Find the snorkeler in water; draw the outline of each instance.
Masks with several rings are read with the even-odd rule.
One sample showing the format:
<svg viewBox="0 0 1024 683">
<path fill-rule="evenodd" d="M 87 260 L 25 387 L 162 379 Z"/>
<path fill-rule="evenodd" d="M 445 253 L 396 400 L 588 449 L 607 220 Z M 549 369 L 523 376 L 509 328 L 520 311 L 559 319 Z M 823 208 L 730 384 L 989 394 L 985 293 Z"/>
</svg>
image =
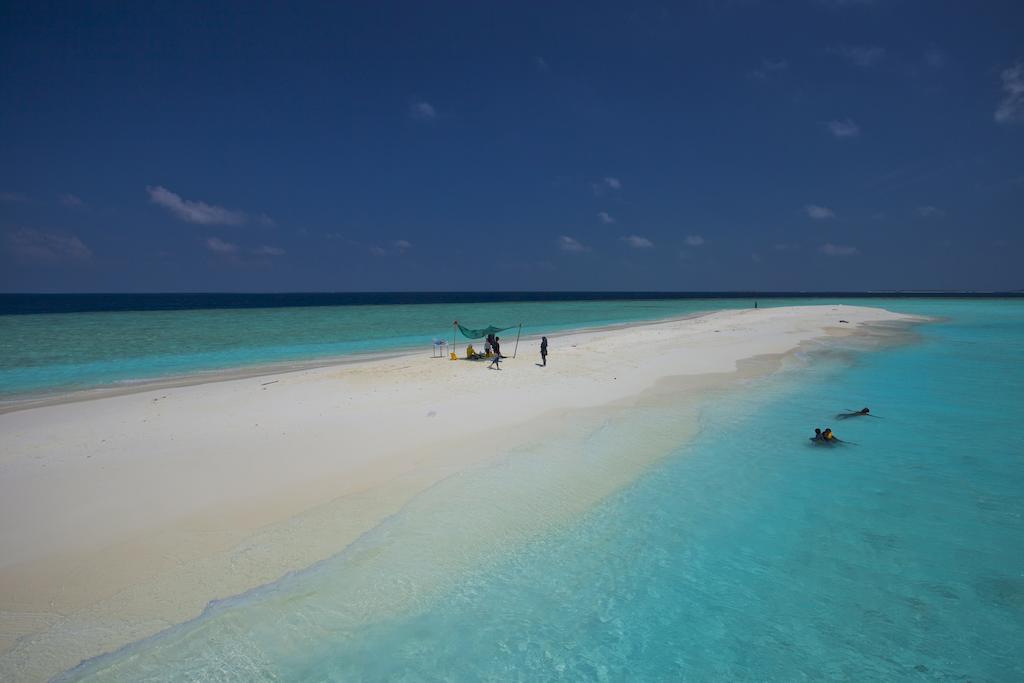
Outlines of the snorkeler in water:
<svg viewBox="0 0 1024 683">
<path fill-rule="evenodd" d="M 859 416 L 878 417 L 874 415 L 871 415 L 868 407 L 865 407 L 858 411 L 853 411 L 849 409 L 846 409 L 846 412 L 835 415 L 837 419 L 846 419 Z"/>
<path fill-rule="evenodd" d="M 840 441 L 832 435 L 831 430 L 826 428 L 823 432 L 821 428 L 814 428 L 815 436 L 808 439 L 815 445 L 827 446 L 834 445 Z"/>
<path fill-rule="evenodd" d="M 830 446 L 842 444 L 858 445 L 853 442 L 847 441 L 837 438 L 830 428 L 826 428 L 823 430 L 816 428 L 814 437 L 809 437 L 809 440 L 815 445 Z"/>
</svg>

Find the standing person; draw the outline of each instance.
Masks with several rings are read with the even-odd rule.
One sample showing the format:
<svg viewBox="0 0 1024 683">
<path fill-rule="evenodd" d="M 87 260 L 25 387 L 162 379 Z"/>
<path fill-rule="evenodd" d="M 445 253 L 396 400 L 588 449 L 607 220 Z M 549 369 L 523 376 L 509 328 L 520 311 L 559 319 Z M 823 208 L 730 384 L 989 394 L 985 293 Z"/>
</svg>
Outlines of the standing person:
<svg viewBox="0 0 1024 683">
<path fill-rule="evenodd" d="M 546 367 L 546 359 L 548 352 L 548 341 L 545 335 L 542 339 L 540 347 L 540 352 L 542 359 L 542 367 Z"/>
<path fill-rule="evenodd" d="M 499 341 L 500 341 L 500 337 L 495 336 L 492 343 L 492 347 L 495 353 L 499 358 L 502 357 L 500 350 L 500 346 Z"/>
<path fill-rule="evenodd" d="M 502 358 L 501 354 L 497 352 L 488 367 L 490 369 L 495 369 L 500 370 L 500 362 Z"/>
</svg>

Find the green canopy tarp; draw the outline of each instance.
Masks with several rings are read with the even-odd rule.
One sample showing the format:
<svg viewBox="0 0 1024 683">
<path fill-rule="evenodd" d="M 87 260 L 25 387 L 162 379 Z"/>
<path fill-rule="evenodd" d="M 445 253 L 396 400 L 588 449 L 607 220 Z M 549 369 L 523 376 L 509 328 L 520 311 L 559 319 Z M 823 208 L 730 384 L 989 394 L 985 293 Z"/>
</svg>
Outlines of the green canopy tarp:
<svg viewBox="0 0 1024 683">
<path fill-rule="evenodd" d="M 500 332 L 518 327 L 518 325 L 515 325 L 502 328 L 491 326 L 483 328 L 475 329 L 468 328 L 459 323 L 455 323 L 463 336 L 469 339 L 479 339 L 484 338 L 491 334 L 496 334 Z"/>
</svg>

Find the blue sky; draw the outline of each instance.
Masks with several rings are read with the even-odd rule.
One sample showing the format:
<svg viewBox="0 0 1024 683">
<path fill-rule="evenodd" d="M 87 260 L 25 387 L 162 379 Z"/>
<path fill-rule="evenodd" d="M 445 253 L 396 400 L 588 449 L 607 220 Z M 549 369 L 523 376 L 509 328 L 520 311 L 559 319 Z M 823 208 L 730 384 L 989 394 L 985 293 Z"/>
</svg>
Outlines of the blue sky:
<svg viewBox="0 0 1024 683">
<path fill-rule="evenodd" d="M 0 288 L 4 291 L 214 291 L 615 289 L 647 290 L 1024 289 L 1024 3 L 886 0 L 708 1 L 685 3 L 281 3 L 2 3 L 0 20 Z"/>
</svg>

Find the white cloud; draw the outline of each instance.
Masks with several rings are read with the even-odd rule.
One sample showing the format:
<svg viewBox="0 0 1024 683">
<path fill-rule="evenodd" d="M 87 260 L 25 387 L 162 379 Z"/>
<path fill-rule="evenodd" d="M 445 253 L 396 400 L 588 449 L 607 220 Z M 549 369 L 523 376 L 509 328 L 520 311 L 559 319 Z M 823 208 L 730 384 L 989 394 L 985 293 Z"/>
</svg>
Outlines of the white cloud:
<svg viewBox="0 0 1024 683">
<path fill-rule="evenodd" d="M 621 181 L 615 177 L 605 177 L 598 182 L 591 183 L 591 186 L 595 196 L 603 196 L 608 190 L 616 191 L 621 189 L 622 185 Z"/>
<path fill-rule="evenodd" d="M 827 243 L 819 247 L 819 251 L 824 254 L 830 256 L 851 256 L 860 255 L 860 250 L 853 246 L 830 244 L 832 243 Z"/>
<path fill-rule="evenodd" d="M 630 246 L 634 248 L 650 248 L 654 246 L 652 241 L 644 237 L 636 235 L 631 235 L 620 238 Z"/>
<path fill-rule="evenodd" d="M 945 212 L 941 209 L 937 207 L 929 205 L 924 206 L 919 206 L 916 210 L 917 216 L 924 218 L 941 218 L 945 216 Z"/>
<path fill-rule="evenodd" d="M 686 237 L 686 244 L 691 247 L 698 247 L 703 245 L 707 242 L 701 235 L 691 234 Z"/>
<path fill-rule="evenodd" d="M 217 237 L 210 237 L 206 239 L 205 243 L 208 249 L 212 252 L 220 254 L 235 254 L 238 250 L 238 246 L 235 244 L 227 242 Z"/>
<path fill-rule="evenodd" d="M 860 134 L 860 128 L 855 122 L 850 119 L 843 120 L 845 121 L 835 120 L 829 121 L 826 125 L 829 130 L 835 137 L 840 138 L 854 137 Z"/>
<path fill-rule="evenodd" d="M 602 211 L 598 212 L 597 216 L 603 224 L 612 224 L 616 222 L 614 218 L 609 213 Z"/>
<path fill-rule="evenodd" d="M 426 101 L 419 101 L 413 103 L 410 108 L 410 112 L 414 119 L 429 120 L 435 119 L 437 115 L 435 107 Z"/>
<path fill-rule="evenodd" d="M 264 213 L 261 213 L 256 215 L 254 219 L 256 223 L 264 227 L 276 227 L 276 221 L 272 218 Z"/>
<path fill-rule="evenodd" d="M 257 255 L 268 256 L 280 256 L 286 253 L 284 249 L 277 247 L 264 245 L 253 250 L 253 253 Z"/>
<path fill-rule="evenodd" d="M 239 225 L 245 222 L 245 217 L 244 213 L 199 201 L 185 200 L 175 193 L 161 186 L 149 186 L 146 188 L 152 202 L 163 207 L 185 222 L 207 225 Z"/>
<path fill-rule="evenodd" d="M 757 79 L 764 80 L 774 73 L 786 70 L 789 66 L 789 62 L 785 59 L 775 60 L 766 59 L 762 58 L 760 66 L 749 73 L 750 76 Z"/>
<path fill-rule="evenodd" d="M 379 245 L 370 245 L 369 251 L 372 255 L 382 257 L 391 254 L 403 254 L 415 246 L 410 241 L 403 239 L 399 239 L 390 241 L 387 247 Z M 357 244 L 349 240 L 344 240 L 351 244 Z"/>
<path fill-rule="evenodd" d="M 83 200 L 75 195 L 67 193 L 59 196 L 59 202 L 64 206 L 71 208 L 80 208 L 84 206 Z"/>
<path fill-rule="evenodd" d="M 82 262 L 90 260 L 92 256 L 92 250 L 76 236 L 53 233 L 30 229 L 21 229 L 7 235 L 7 242 L 10 249 L 15 255 L 22 259 L 35 262 L 47 263 L 70 262 Z"/>
<path fill-rule="evenodd" d="M 1001 72 L 1002 88 L 1005 97 L 1000 103 L 994 114 L 995 121 L 999 123 L 1008 123 L 1024 121 L 1024 62 L 1019 61 Z"/>
<path fill-rule="evenodd" d="M 924 55 L 924 61 L 929 67 L 936 68 L 942 68 L 946 63 L 946 59 L 944 54 L 940 50 L 932 48 L 926 51 Z"/>
<path fill-rule="evenodd" d="M 558 238 L 558 243 L 561 250 L 572 253 L 580 253 L 588 250 L 588 248 L 577 240 L 568 236 L 563 235 Z"/>
<path fill-rule="evenodd" d="M 885 56 L 885 49 L 878 46 L 861 46 L 839 45 L 834 47 L 828 48 L 828 52 L 839 56 L 851 63 L 860 67 L 870 67 L 879 64 Z"/>
<path fill-rule="evenodd" d="M 6 191 L 2 191 L 0 194 L 0 202 L 19 203 L 27 202 L 28 200 L 27 196 L 21 193 Z"/>
<path fill-rule="evenodd" d="M 807 215 L 811 218 L 817 220 L 822 220 L 834 218 L 835 214 L 830 208 L 817 205 L 809 204 L 804 207 Z"/>
</svg>

